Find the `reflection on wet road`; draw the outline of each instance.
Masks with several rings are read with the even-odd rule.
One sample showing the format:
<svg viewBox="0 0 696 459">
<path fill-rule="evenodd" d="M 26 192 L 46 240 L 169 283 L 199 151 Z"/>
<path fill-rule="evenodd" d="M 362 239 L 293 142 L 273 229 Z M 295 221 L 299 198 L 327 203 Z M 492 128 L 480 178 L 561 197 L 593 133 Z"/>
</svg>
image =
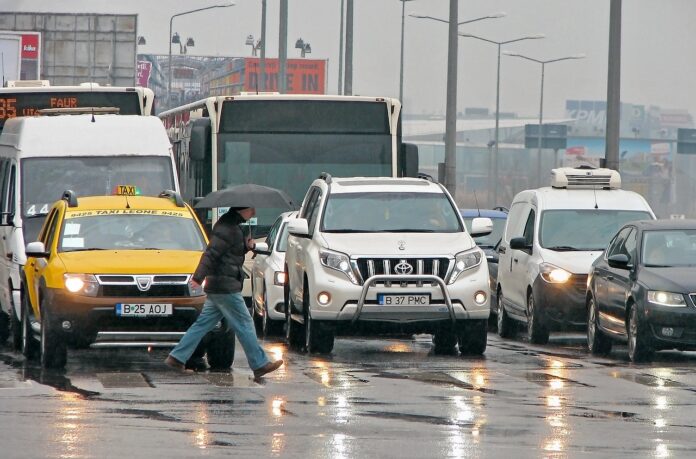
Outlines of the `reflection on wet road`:
<svg viewBox="0 0 696 459">
<path fill-rule="evenodd" d="M 266 341 L 263 346 L 275 358 L 284 358 L 289 364 L 260 382 L 255 382 L 240 352 L 230 373 L 205 372 L 188 375 L 173 373 L 163 365 L 164 350 L 73 350 L 65 372 L 46 371 L 5 347 L 0 350 L 0 387 L 3 457 L 208 457 L 212 456 L 332 458 L 405 457 L 689 457 L 696 443 L 696 421 L 692 416 L 696 383 L 696 353 L 659 352 L 651 364 L 631 365 L 621 345 L 606 359 L 588 356 L 582 335 L 555 335 L 548 346 L 535 346 L 519 340 L 503 340 L 489 333 L 489 346 L 484 358 L 432 355 L 429 338 L 420 336 L 410 339 L 338 339 L 333 354 L 325 356 L 289 351 L 281 341 Z"/>
</svg>

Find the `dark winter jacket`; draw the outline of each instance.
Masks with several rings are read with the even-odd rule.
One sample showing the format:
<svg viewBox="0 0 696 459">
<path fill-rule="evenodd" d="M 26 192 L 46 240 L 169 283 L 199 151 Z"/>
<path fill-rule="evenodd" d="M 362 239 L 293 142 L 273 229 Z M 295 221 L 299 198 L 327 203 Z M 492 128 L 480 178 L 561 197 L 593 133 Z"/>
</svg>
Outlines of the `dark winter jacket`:
<svg viewBox="0 0 696 459">
<path fill-rule="evenodd" d="M 242 268 L 247 250 L 244 235 L 240 223 L 245 221 L 235 210 L 231 210 L 222 216 L 215 225 L 208 245 L 193 276 L 194 281 L 201 283 L 206 279 L 205 292 L 210 293 L 233 293 L 241 291 L 244 275 Z"/>
</svg>

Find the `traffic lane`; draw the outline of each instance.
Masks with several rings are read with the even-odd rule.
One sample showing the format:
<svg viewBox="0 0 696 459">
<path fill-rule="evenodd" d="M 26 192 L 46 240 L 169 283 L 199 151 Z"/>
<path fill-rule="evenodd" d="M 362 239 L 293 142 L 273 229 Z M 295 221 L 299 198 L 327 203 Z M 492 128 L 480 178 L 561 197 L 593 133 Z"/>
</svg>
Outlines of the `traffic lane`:
<svg viewBox="0 0 696 459">
<path fill-rule="evenodd" d="M 585 454 L 616 457 L 641 456 L 662 457 L 687 455 L 691 448 L 694 426 L 689 414 L 693 396 L 695 353 L 659 352 L 653 364 L 631 365 L 621 346 L 608 358 L 592 358 L 585 353 L 582 335 L 553 335 L 549 346 L 535 346 L 489 334 L 489 347 L 484 358 L 432 355 L 427 337 L 415 339 L 338 339 L 332 356 L 314 356 L 288 351 L 281 342 L 265 341 L 264 346 L 273 356 L 286 358 L 288 366 L 268 376 L 263 384 L 254 383 L 241 352 L 230 374 L 208 373 L 181 375 L 167 370 L 161 362 L 167 352 L 89 350 L 73 352 L 65 373 L 45 371 L 6 349 L 1 353 L 0 380 L 4 425 L 2 443 L 21 457 L 90 457 L 129 454 L 157 457 L 188 457 L 232 453 L 242 456 L 325 457 L 430 457 L 513 456 L 518 457 L 572 457 Z"/>
</svg>

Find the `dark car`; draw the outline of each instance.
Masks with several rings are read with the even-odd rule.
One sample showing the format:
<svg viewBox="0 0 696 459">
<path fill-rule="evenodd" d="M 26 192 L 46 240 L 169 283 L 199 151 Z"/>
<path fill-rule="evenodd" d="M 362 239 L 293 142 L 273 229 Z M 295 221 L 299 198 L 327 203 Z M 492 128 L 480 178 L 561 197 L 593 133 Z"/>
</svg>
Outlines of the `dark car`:
<svg viewBox="0 0 696 459">
<path fill-rule="evenodd" d="M 696 220 L 656 220 L 629 223 L 620 229 L 603 254 L 594 262 L 588 278 L 587 302 L 588 314 L 587 338 L 589 350 L 598 355 L 609 353 L 614 340 L 627 341 L 630 360 L 635 362 L 649 360 L 654 350 L 669 349 L 690 350 L 696 347 Z"/>
<path fill-rule="evenodd" d="M 496 290 L 498 267 L 498 260 L 497 247 L 502 237 L 505 227 L 508 214 L 506 209 L 502 207 L 497 207 L 494 209 L 460 209 L 460 213 L 464 220 L 467 230 L 471 230 L 471 223 L 474 218 L 481 217 L 486 217 L 490 218 L 493 224 L 493 231 L 488 235 L 474 237 L 474 241 L 484 252 L 488 261 L 490 293 L 491 297 L 491 318 L 490 323 L 495 325 L 495 315 L 497 312 Z"/>
</svg>

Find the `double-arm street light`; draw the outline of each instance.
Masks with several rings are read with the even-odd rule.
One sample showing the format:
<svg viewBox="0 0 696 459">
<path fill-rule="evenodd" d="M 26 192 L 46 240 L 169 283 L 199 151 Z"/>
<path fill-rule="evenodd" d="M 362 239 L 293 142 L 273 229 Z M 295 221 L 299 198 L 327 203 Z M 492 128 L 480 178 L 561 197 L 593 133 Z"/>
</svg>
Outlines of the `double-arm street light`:
<svg viewBox="0 0 696 459">
<path fill-rule="evenodd" d="M 508 56 L 517 57 L 537 63 L 541 65 L 541 77 L 540 100 L 538 136 L 537 140 L 538 144 L 537 159 L 537 186 L 540 186 L 541 182 L 541 161 L 542 139 L 543 115 L 544 74 L 546 64 L 567 60 L 583 59 L 586 55 L 582 54 L 574 55 L 548 60 L 540 60 L 516 53 L 505 51 L 502 53 Z"/>
<path fill-rule="evenodd" d="M 399 0 L 402 4 L 401 27 L 401 35 L 400 70 L 399 100 L 403 107 L 403 91 L 404 69 L 404 42 L 405 20 L 405 6 L 406 2 L 414 0 Z"/>
<path fill-rule="evenodd" d="M 224 8 L 236 5 L 233 1 L 226 2 L 228 3 L 217 5 L 213 5 L 179 13 L 172 15 L 170 19 L 168 40 L 169 44 L 168 63 L 168 73 L 167 100 L 167 108 L 170 108 L 171 99 L 172 67 L 172 41 L 173 37 L 172 35 L 173 19 L 176 17 L 211 9 L 218 8 Z"/>
<path fill-rule="evenodd" d="M 489 190 L 492 186 L 492 206 L 497 206 L 497 199 L 498 187 L 495 180 L 497 180 L 499 159 L 499 122 L 500 100 L 500 74 L 501 52 L 501 46 L 504 45 L 527 40 L 541 39 L 546 36 L 542 34 L 536 34 L 503 41 L 497 41 L 470 34 L 459 33 L 460 37 L 471 38 L 493 44 L 497 46 L 497 66 L 496 89 L 495 123 L 494 144 L 492 163 L 492 177 L 489 177 Z"/>
<path fill-rule="evenodd" d="M 458 22 L 458 0 L 450 0 L 450 21 L 425 15 L 412 14 L 408 16 L 424 19 L 429 19 L 449 24 L 448 43 L 447 85 L 446 108 L 445 145 L 445 186 L 456 200 L 456 127 L 457 65 L 458 26 L 482 20 L 505 17 L 506 13 L 498 13 Z"/>
</svg>

